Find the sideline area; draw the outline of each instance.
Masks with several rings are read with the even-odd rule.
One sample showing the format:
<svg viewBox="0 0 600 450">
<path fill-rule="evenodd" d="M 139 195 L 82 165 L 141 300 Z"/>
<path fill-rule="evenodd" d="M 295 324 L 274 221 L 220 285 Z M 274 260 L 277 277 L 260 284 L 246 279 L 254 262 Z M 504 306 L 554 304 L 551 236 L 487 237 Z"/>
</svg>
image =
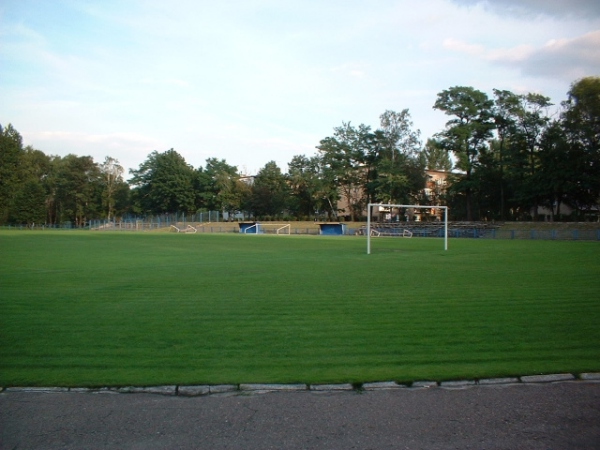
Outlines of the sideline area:
<svg viewBox="0 0 600 450">
<path fill-rule="evenodd" d="M 172 448 L 317 449 L 382 449 L 515 448 L 541 449 L 554 448 L 598 448 L 600 443 L 600 381 L 571 381 L 478 385 L 456 388 L 437 386 L 406 389 L 385 389 L 358 392 L 332 391 L 273 392 L 263 395 L 215 395 L 196 397 L 153 395 L 84 394 L 73 392 L 42 393 L 38 392 L 4 392 L 0 394 L 0 448 L 91 449 L 168 449 Z"/>
<path fill-rule="evenodd" d="M 400 384 L 393 381 L 348 384 L 236 384 L 181 386 L 176 385 L 139 387 L 135 386 L 119 387 L 85 388 L 49 387 L 16 387 L 0 388 L 0 392 L 22 393 L 26 392 L 39 393 L 89 393 L 93 394 L 110 393 L 132 394 L 137 393 L 185 396 L 192 397 L 196 396 L 229 394 L 230 395 L 242 395 L 259 394 L 271 392 L 299 392 L 303 391 L 324 392 L 353 391 L 358 392 L 397 389 L 418 389 L 436 387 L 455 389 L 466 388 L 476 386 L 493 386 L 510 385 L 524 383 L 550 383 L 572 381 L 595 382 L 600 383 L 600 373 L 584 373 L 578 374 L 560 373 L 554 374 L 530 375 L 518 377 L 494 378 L 474 380 L 456 380 L 439 382 L 431 380 L 415 381 L 405 384 Z"/>
</svg>

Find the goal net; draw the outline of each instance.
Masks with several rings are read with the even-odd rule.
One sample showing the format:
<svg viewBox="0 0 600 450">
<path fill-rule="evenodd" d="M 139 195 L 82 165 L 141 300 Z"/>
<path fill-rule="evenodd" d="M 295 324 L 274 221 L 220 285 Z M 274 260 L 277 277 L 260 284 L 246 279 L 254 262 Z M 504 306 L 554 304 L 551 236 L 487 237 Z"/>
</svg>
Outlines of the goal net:
<svg viewBox="0 0 600 450">
<path fill-rule="evenodd" d="M 402 222 L 396 222 L 394 227 L 383 228 L 380 224 L 373 224 L 371 220 L 374 212 L 372 208 L 377 208 L 376 215 L 384 214 L 390 221 L 394 210 L 399 212 L 403 210 L 438 210 L 442 211 L 444 218 L 443 224 L 444 250 L 448 249 L 448 206 L 420 205 L 385 204 L 377 203 L 369 203 L 367 211 L 367 226 L 366 230 L 367 242 L 367 254 L 371 254 L 371 241 L 372 237 L 389 236 L 413 237 L 413 232 L 406 229 L 402 229 Z"/>
</svg>

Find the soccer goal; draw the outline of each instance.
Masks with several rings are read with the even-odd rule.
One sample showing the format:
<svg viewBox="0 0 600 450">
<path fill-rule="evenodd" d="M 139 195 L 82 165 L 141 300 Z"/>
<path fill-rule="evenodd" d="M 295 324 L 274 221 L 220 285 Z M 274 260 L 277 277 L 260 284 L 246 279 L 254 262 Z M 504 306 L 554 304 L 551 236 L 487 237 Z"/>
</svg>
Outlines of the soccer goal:
<svg viewBox="0 0 600 450">
<path fill-rule="evenodd" d="M 448 249 L 448 206 L 418 205 L 385 204 L 375 203 L 369 203 L 367 211 L 367 227 L 366 231 L 367 239 L 367 254 L 371 254 L 371 238 L 381 236 L 381 232 L 373 228 L 371 222 L 372 213 L 374 206 L 378 208 L 378 213 L 382 212 L 386 213 L 387 212 L 391 213 L 394 208 L 398 209 L 402 208 L 425 209 L 429 209 L 442 210 L 444 215 L 444 250 Z M 400 236 L 408 237 L 412 237 L 412 232 L 404 233 L 409 230 L 404 230 Z"/>
<path fill-rule="evenodd" d="M 290 232 L 291 228 L 291 224 L 277 223 L 260 223 L 260 229 L 262 233 L 267 234 L 288 235 L 292 234 Z"/>
<path fill-rule="evenodd" d="M 243 233 L 248 234 L 268 234 L 287 235 L 291 235 L 291 224 L 275 223 L 255 223 L 255 224 L 244 228 Z"/>
</svg>

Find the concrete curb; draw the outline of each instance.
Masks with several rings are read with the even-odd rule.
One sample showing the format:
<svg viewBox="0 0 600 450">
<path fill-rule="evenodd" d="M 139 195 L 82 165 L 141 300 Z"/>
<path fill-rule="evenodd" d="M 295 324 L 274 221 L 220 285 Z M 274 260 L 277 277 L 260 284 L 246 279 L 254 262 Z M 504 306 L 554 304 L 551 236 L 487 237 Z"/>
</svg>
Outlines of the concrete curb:
<svg viewBox="0 0 600 450">
<path fill-rule="evenodd" d="M 193 396 L 208 395 L 210 392 L 210 386 L 206 385 L 200 385 L 196 386 L 178 386 L 178 395 L 185 396 Z"/>
<path fill-rule="evenodd" d="M 577 378 L 572 374 L 567 374 L 551 374 L 545 375 L 521 376 L 521 382 L 526 383 L 546 383 L 550 382 L 567 381 L 574 380 Z"/>
<path fill-rule="evenodd" d="M 4 392 L 30 392 L 37 393 L 35 392 L 48 393 L 60 393 L 69 392 L 69 388 L 55 387 L 9 387 L 1 390 Z"/>
<path fill-rule="evenodd" d="M 361 388 L 366 391 L 377 390 L 385 390 L 392 389 L 407 388 L 408 386 L 403 384 L 399 384 L 393 381 L 387 382 L 376 382 L 364 383 Z"/>
<path fill-rule="evenodd" d="M 310 385 L 309 388 L 312 391 L 350 391 L 354 390 L 354 386 L 351 384 L 324 384 L 320 385 Z"/>
<path fill-rule="evenodd" d="M 445 381 L 440 383 L 440 387 L 445 388 L 447 388 L 460 389 L 477 385 L 477 382 L 474 380 L 460 380 L 456 381 Z"/>
<path fill-rule="evenodd" d="M 591 381 L 600 381 L 600 373 L 584 373 L 580 374 L 580 380 Z"/>
<path fill-rule="evenodd" d="M 163 386 L 141 387 L 127 387 L 119 388 L 118 391 L 120 393 L 145 393 L 167 395 L 176 395 L 177 391 L 177 386 L 171 385 L 173 386 Z"/>
<path fill-rule="evenodd" d="M 437 387 L 439 384 L 435 381 L 416 381 L 412 383 L 410 387 L 413 388 L 426 388 Z"/>
<path fill-rule="evenodd" d="M 479 384 L 482 385 L 492 385 L 513 384 L 518 383 L 520 382 L 519 378 L 515 377 L 509 377 L 505 378 L 499 378 L 483 379 L 479 380 Z"/>
<path fill-rule="evenodd" d="M 307 384 L 240 384 L 239 387 L 240 391 L 262 392 L 291 391 L 303 391 L 308 389 Z"/>
<path fill-rule="evenodd" d="M 140 387 L 131 386 L 123 387 L 81 388 L 51 387 L 0 387 L 0 393 L 65 393 L 110 394 L 135 394 L 140 393 L 188 397 L 212 395 L 218 394 L 229 395 L 259 394 L 273 392 L 301 392 L 305 391 L 318 393 L 358 391 L 373 391 L 407 389 L 415 390 L 432 388 L 461 389 L 479 386 L 488 387 L 519 384 L 537 384 L 567 382 L 590 383 L 600 383 L 600 373 L 583 373 L 579 374 L 562 373 L 556 374 L 527 375 L 519 377 L 494 378 L 474 380 L 424 381 L 417 381 L 407 384 L 401 384 L 394 381 L 372 382 L 353 384 L 279 384 L 244 384 L 179 386 L 175 385 Z"/>
</svg>

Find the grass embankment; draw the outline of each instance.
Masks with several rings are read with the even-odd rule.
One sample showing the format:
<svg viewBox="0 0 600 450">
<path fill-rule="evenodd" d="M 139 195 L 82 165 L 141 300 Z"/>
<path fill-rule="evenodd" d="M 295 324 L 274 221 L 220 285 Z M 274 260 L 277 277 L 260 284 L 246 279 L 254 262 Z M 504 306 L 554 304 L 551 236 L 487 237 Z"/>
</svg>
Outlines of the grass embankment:
<svg viewBox="0 0 600 450">
<path fill-rule="evenodd" d="M 276 234 L 276 224 L 285 225 L 290 224 L 290 234 L 319 234 L 320 226 L 323 222 L 307 221 L 257 221 L 267 228 L 262 230 L 266 234 Z M 240 229 L 239 222 L 224 222 L 204 223 L 190 222 L 189 224 L 197 229 L 198 233 L 214 232 L 219 233 L 238 233 Z M 342 222 L 350 229 L 355 228 L 359 228 L 366 225 L 366 222 Z M 158 229 L 152 230 L 154 232 L 177 232 L 172 226 L 166 226 Z M 188 223 L 178 222 L 176 226 L 183 230 L 187 227 Z M 286 233 L 288 231 L 283 231 L 282 234 Z"/>
<path fill-rule="evenodd" d="M 593 242 L 451 240 L 449 251 L 443 252 L 440 239 L 377 239 L 369 256 L 364 237 L 257 236 L 206 234 L 166 234 L 0 231 L 0 385 L 104 386 L 109 385 L 206 384 L 253 382 L 315 383 L 396 380 L 473 378 L 554 372 L 600 371 L 600 276 L 600 244 Z"/>
</svg>

